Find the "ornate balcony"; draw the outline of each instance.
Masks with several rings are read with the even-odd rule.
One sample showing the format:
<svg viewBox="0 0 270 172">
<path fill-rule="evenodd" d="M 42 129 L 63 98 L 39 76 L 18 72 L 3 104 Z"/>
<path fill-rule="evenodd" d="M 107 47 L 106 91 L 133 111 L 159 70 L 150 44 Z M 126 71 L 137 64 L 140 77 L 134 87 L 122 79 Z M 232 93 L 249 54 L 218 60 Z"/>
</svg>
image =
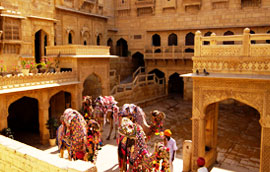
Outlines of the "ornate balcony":
<svg viewBox="0 0 270 172">
<path fill-rule="evenodd" d="M 193 59 L 193 71 L 207 69 L 208 72 L 243 74 L 270 74 L 270 46 L 269 42 L 270 38 L 270 34 L 250 34 L 250 31 L 247 27 L 244 31 L 243 35 L 221 36 L 217 36 L 213 34 L 209 37 L 202 37 L 200 31 L 196 32 L 195 41 L 195 51 Z M 224 45 L 222 44 L 227 41 L 229 41 L 232 43 L 238 43 L 235 45 Z M 210 42 L 210 45 L 202 45 L 206 41 Z M 251 44 L 251 40 L 252 42 L 257 41 L 255 42 L 259 44 Z"/>
<path fill-rule="evenodd" d="M 0 94 L 7 93 L 30 90 L 46 88 L 55 87 L 63 85 L 77 84 L 79 83 L 76 72 L 58 72 L 54 73 L 42 73 L 25 75 L 19 74 L 20 75 L 10 76 L 3 76 L 5 77 L 0 76 Z"/>
<path fill-rule="evenodd" d="M 193 52 L 194 50 L 194 46 L 169 46 L 161 47 L 153 46 L 151 47 L 146 47 L 145 50 L 144 58 L 147 59 L 169 59 L 173 60 L 182 59 L 191 59 L 194 54 Z"/>
</svg>

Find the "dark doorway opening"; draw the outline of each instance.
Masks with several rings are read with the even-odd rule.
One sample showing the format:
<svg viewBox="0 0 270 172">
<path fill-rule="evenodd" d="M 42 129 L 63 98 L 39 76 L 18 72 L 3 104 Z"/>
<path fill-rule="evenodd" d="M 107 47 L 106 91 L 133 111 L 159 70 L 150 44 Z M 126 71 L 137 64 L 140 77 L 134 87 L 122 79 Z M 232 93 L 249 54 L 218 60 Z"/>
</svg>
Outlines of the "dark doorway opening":
<svg viewBox="0 0 270 172">
<path fill-rule="evenodd" d="M 37 32 L 36 31 L 35 38 L 35 59 L 36 63 L 40 63 L 41 57 L 41 30 Z"/>
<path fill-rule="evenodd" d="M 161 46 L 161 39 L 159 35 L 158 34 L 154 34 L 152 37 L 152 46 Z"/>
<path fill-rule="evenodd" d="M 56 118 L 59 122 L 60 118 L 60 117 L 63 113 L 65 109 L 70 108 L 71 108 L 71 94 L 68 92 L 61 91 L 59 92 L 50 98 L 50 102 L 49 115 L 50 118 Z"/>
<path fill-rule="evenodd" d="M 134 67 L 133 66 L 133 71 L 134 71 L 140 67 L 144 67 L 145 65 L 144 59 L 144 55 L 139 52 L 135 52 L 137 53 L 133 54 L 132 58 L 132 62 Z"/>
<path fill-rule="evenodd" d="M 117 49 L 117 55 L 120 56 L 124 57 L 128 57 L 128 46 L 127 41 L 122 38 L 118 40 L 117 43 L 116 47 Z"/>
<path fill-rule="evenodd" d="M 14 139 L 24 143 L 32 145 L 34 144 L 38 144 L 40 143 L 39 130 L 39 109 L 38 100 L 33 98 L 28 97 L 24 97 L 20 99 L 11 104 L 8 109 L 9 116 L 8 117 L 8 126 L 14 133 Z"/>
<path fill-rule="evenodd" d="M 169 78 L 168 89 L 168 93 L 171 94 L 179 94 L 183 99 L 184 87 L 184 82 L 182 77 L 180 77 L 178 73 L 176 73 L 172 74 Z"/>
</svg>

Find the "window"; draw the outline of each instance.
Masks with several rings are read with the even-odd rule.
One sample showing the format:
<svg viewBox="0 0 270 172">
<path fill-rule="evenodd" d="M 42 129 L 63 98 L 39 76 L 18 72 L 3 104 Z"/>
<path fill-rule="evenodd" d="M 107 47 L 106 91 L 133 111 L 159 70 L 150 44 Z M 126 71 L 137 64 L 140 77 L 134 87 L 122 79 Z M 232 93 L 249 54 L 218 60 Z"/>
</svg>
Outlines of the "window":
<svg viewBox="0 0 270 172">
<path fill-rule="evenodd" d="M 158 34 L 154 34 L 152 37 L 152 46 L 161 46 L 161 39 L 159 35 Z"/>
<path fill-rule="evenodd" d="M 173 33 L 169 35 L 168 40 L 168 46 L 177 46 L 177 35 Z"/>
<path fill-rule="evenodd" d="M 187 34 L 185 38 L 186 40 L 185 41 L 185 45 L 194 45 L 194 34 L 190 32 L 190 33 Z"/>
<path fill-rule="evenodd" d="M 252 39 L 251 44 L 256 44 L 256 42 L 257 41 L 253 40 Z M 256 33 L 252 30 L 250 30 L 250 34 L 254 34 Z"/>
<path fill-rule="evenodd" d="M 72 44 L 72 33 L 70 32 L 68 36 L 68 44 Z"/>
<path fill-rule="evenodd" d="M 234 41 L 223 41 L 224 46 L 225 45 L 229 45 L 234 44 Z M 230 31 L 228 31 L 224 33 L 224 36 L 234 35 L 234 33 Z"/>
<path fill-rule="evenodd" d="M 9 40 L 20 40 L 20 21 L 21 20 L 17 19 L 6 18 L 5 22 L 4 23 L 4 39 Z"/>
<path fill-rule="evenodd" d="M 211 36 L 212 32 L 208 31 L 210 32 L 205 33 L 204 36 L 206 37 Z M 211 43 L 209 41 L 205 41 L 204 40 L 203 45 L 209 45 Z"/>
</svg>

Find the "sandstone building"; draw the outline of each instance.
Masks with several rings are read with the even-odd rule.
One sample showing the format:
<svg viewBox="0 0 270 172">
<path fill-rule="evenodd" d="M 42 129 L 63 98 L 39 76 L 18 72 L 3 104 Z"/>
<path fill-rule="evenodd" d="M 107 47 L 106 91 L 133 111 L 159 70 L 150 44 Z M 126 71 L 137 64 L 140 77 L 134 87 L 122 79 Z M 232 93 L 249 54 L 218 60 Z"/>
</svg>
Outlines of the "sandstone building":
<svg viewBox="0 0 270 172">
<path fill-rule="evenodd" d="M 48 139 L 48 131 L 45 126 L 46 120 L 51 116 L 58 116 L 67 107 L 80 108 L 82 96 L 87 94 L 96 95 L 102 94 L 106 95 L 110 94 L 110 70 L 114 70 L 117 75 L 123 80 L 129 76 L 140 66 L 145 66 L 145 74 L 155 74 L 155 82 L 163 85 L 165 89 L 165 94 L 177 93 L 184 99 L 192 99 L 192 79 L 188 77 L 183 78 L 178 75 L 192 72 L 193 67 L 194 45 L 195 31 L 200 30 L 202 36 L 210 37 L 213 32 L 218 36 L 242 35 L 245 28 L 250 28 L 250 34 L 263 34 L 270 33 L 270 0 L 107 0 L 1 0 L 0 5 L 0 62 L 1 72 L 14 72 L 23 60 L 39 63 L 45 58 L 52 58 L 54 62 L 59 61 L 59 65 L 55 67 L 56 73 L 6 77 L 0 77 L 0 129 L 10 126 L 20 129 L 30 123 L 36 124 L 28 130 L 35 130 L 41 137 L 44 144 Z M 34 104 L 35 113 L 29 113 L 28 119 L 21 126 L 16 120 L 20 111 L 18 107 L 27 107 Z M 218 45 L 240 45 L 241 41 L 232 39 L 219 42 Z M 251 40 L 250 44 L 270 43 L 270 40 Z M 205 40 L 201 44 L 210 46 L 210 40 Z M 162 90 L 152 94 L 161 96 Z M 115 58 L 111 55 L 116 55 L 120 58 Z M 145 75 L 145 82 L 149 76 Z M 121 97 L 127 97 L 124 93 Z"/>
</svg>

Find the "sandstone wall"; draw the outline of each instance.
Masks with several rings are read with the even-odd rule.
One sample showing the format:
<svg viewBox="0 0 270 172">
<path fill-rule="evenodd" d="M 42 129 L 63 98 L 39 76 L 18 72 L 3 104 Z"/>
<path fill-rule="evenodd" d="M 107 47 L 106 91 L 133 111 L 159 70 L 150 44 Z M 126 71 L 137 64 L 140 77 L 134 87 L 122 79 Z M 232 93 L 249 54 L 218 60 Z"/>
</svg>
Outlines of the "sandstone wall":
<svg viewBox="0 0 270 172">
<path fill-rule="evenodd" d="M 96 172 L 97 170 L 95 166 L 89 162 L 79 161 L 70 161 L 65 159 L 61 159 L 54 155 L 48 154 L 43 151 L 37 149 L 19 142 L 0 135 L 0 172 L 27 172 L 31 171 L 48 172 L 53 172 L 57 171 L 62 172 Z"/>
</svg>

